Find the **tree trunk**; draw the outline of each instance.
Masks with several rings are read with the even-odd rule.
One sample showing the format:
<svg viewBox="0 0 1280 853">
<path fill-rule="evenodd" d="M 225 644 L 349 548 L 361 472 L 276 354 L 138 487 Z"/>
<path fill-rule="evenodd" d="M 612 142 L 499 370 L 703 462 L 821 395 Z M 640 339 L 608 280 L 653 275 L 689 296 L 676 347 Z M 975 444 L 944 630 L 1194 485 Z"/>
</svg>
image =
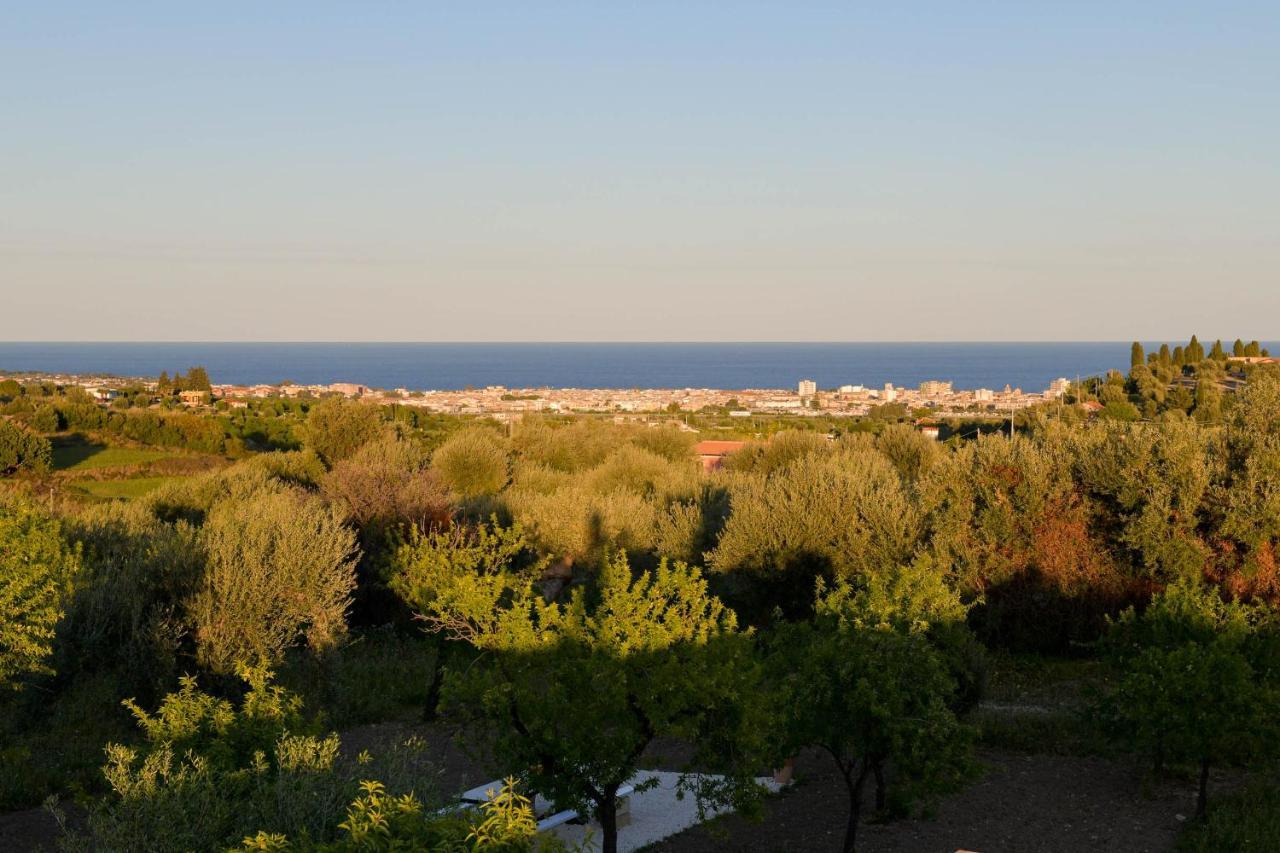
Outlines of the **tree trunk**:
<svg viewBox="0 0 1280 853">
<path fill-rule="evenodd" d="M 844 840 L 841 853 L 855 853 L 857 829 L 860 822 L 861 804 L 864 785 L 868 770 L 867 764 L 863 762 L 855 780 L 853 770 L 855 763 L 846 769 L 842 764 L 841 769 L 850 798 L 850 807 Z"/>
<path fill-rule="evenodd" d="M 887 809 L 887 790 L 884 775 L 883 761 L 877 758 L 872 765 L 876 787 L 875 794 L 875 807 L 878 814 L 883 815 Z"/>
<path fill-rule="evenodd" d="M 597 817 L 601 827 L 602 837 L 601 853 L 617 853 L 618 843 L 617 808 L 616 793 L 610 792 L 597 807 Z"/>
<path fill-rule="evenodd" d="M 1207 792 L 1210 763 L 1208 758 L 1201 760 L 1200 769 L 1198 793 L 1196 811 L 1196 815 L 1198 819 L 1205 819 L 1207 808 Z"/>
<path fill-rule="evenodd" d="M 445 645 L 443 639 L 437 637 L 435 643 L 435 656 L 433 664 L 432 678 L 424 704 L 422 717 L 425 722 L 432 722 L 438 718 L 441 693 L 441 687 L 444 671 Z"/>
</svg>

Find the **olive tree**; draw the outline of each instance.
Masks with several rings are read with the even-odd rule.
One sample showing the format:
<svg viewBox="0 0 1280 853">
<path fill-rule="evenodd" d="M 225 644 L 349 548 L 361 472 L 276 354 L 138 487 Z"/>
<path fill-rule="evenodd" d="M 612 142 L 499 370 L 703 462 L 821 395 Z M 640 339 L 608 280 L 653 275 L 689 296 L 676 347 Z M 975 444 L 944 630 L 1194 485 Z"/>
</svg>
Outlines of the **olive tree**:
<svg viewBox="0 0 1280 853">
<path fill-rule="evenodd" d="M 476 427 L 462 430 L 451 437 L 435 451 L 432 460 L 433 467 L 447 486 L 462 498 L 474 498 L 498 493 L 508 482 L 508 460 L 506 447 L 501 437 L 492 430 Z"/>
<path fill-rule="evenodd" d="M 303 642 L 316 651 L 331 647 L 346 632 L 346 615 L 355 585 L 354 566 L 357 551 L 354 534 L 323 502 L 290 489 L 260 491 L 243 500 L 227 500 L 212 507 L 197 537 L 207 556 L 203 580 L 189 607 L 200 661 L 217 672 L 232 672 L 238 663 L 278 662 L 287 648 Z"/>
<path fill-rule="evenodd" d="M 385 428 L 381 411 L 377 406 L 335 398 L 330 398 L 320 402 L 309 411 L 303 430 L 304 443 L 316 452 L 327 464 L 331 465 L 352 455 L 361 447 L 381 435 Z"/>
<path fill-rule="evenodd" d="M 714 550 L 708 556 L 712 570 L 734 576 L 743 592 L 739 604 L 754 620 L 764 621 L 777 606 L 788 616 L 805 616 L 811 609 L 814 577 L 852 577 L 911 560 L 924 530 L 916 501 L 891 462 L 874 448 L 856 445 L 830 453 L 808 452 L 766 475 L 753 472 L 731 475 L 728 490 L 730 513 Z"/>
</svg>

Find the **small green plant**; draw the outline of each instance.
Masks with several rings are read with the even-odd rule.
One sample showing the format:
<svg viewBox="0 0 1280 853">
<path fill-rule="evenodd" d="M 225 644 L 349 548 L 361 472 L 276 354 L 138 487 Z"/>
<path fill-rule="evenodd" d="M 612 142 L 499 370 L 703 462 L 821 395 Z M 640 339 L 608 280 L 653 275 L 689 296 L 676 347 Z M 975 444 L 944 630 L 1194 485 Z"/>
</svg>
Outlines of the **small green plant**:
<svg viewBox="0 0 1280 853">
<path fill-rule="evenodd" d="M 155 712 L 147 712 L 131 701 L 126 701 L 146 739 L 139 747 L 109 744 L 103 773 L 112 792 L 89 813 L 87 834 L 67 832 L 64 847 L 100 851 L 167 851 L 224 850 L 259 830 L 254 843 L 273 844 L 281 838 L 298 837 L 320 845 L 338 836 L 343 808 L 356 789 L 356 773 L 390 772 L 412 792 L 414 782 L 392 766 L 362 757 L 354 767 L 340 761 L 338 735 L 319 736 L 302 715 L 299 699 L 273 683 L 268 669 L 258 667 L 241 669 L 248 690 L 237 703 L 203 693 L 193 679 L 184 679 L 180 690 L 167 696 Z"/>
<path fill-rule="evenodd" d="M 299 853 L 396 853 L 414 851 L 434 851 L 438 853 L 567 853 L 570 849 L 556 838 L 539 834 L 531 801 L 516 790 L 515 780 L 510 778 L 476 810 L 470 812 L 430 813 L 413 793 L 397 795 L 389 793 L 383 782 L 367 780 L 360 783 L 360 795 L 348 806 L 346 818 L 339 826 L 342 836 L 329 843 L 316 844 L 305 839 L 293 842 L 285 834 L 262 831 L 245 838 L 238 849 L 244 851 L 295 851 Z"/>
</svg>

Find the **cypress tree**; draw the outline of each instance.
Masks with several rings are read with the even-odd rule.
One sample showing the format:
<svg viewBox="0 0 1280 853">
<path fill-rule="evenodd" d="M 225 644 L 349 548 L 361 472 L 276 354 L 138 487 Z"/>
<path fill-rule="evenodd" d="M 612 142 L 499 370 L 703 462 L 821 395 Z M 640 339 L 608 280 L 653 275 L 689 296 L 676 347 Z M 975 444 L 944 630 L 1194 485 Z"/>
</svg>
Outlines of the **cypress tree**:
<svg viewBox="0 0 1280 853">
<path fill-rule="evenodd" d="M 1190 364 L 1198 364 L 1204 360 L 1204 350 L 1203 346 L 1198 340 L 1197 336 L 1193 334 L 1187 347 L 1184 353 L 1185 361 Z"/>
<path fill-rule="evenodd" d="M 1139 341 L 1134 341 L 1131 348 L 1131 367 L 1141 365 L 1145 362 L 1145 353 L 1142 345 Z"/>
</svg>

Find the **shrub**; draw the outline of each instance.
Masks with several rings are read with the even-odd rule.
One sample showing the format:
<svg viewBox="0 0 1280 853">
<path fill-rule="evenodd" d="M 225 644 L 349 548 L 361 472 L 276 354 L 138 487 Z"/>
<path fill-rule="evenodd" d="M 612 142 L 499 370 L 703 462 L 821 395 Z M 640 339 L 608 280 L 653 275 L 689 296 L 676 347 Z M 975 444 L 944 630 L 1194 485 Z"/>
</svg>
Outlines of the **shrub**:
<svg viewBox="0 0 1280 853">
<path fill-rule="evenodd" d="M 194 529 L 187 522 L 167 523 L 159 520 L 140 504 L 114 502 L 89 508 L 66 521 L 68 536 L 83 548 L 84 569 L 67 606 L 67 618 L 59 633 L 58 656 L 60 670 L 69 672 L 114 669 L 123 680 L 128 690 L 148 690 L 173 678 L 187 633 L 184 608 L 200 582 L 205 561 Z"/>
<path fill-rule="evenodd" d="M 497 493 L 507 484 L 509 474 L 506 448 L 500 437 L 491 430 L 477 427 L 464 430 L 451 437 L 434 452 L 432 463 L 446 485 L 463 498 L 473 498 Z"/>
<path fill-rule="evenodd" d="M 285 650 L 305 640 L 306 645 L 317 651 L 332 647 L 346 631 L 345 617 L 354 587 L 355 536 L 332 511 L 316 499 L 288 491 L 258 493 L 243 500 L 227 500 L 212 508 L 197 538 L 207 555 L 205 575 L 190 608 L 200 662 L 216 672 L 230 672 L 238 661 L 280 661 Z"/>
<path fill-rule="evenodd" d="M 0 476 L 23 470 L 40 473 L 48 470 L 52 462 L 52 450 L 50 441 L 4 417 L 0 417 Z"/>
<path fill-rule="evenodd" d="M 320 482 L 322 494 L 348 518 L 361 528 L 381 528 L 408 523 L 423 527 L 442 521 L 449 515 L 449 494 L 436 473 L 428 469 L 428 456 L 411 442 L 395 437 L 387 437 L 365 445 L 348 458 L 336 463 Z"/>
<path fill-rule="evenodd" d="M 556 853 L 569 849 L 553 836 L 539 835 L 531 801 L 517 792 L 514 779 L 507 779 L 500 790 L 475 810 L 451 815 L 429 814 L 413 793 L 397 796 L 389 794 L 381 781 L 361 782 L 361 795 L 348 807 L 346 820 L 339 826 L 344 835 L 335 841 L 318 845 L 304 841 L 294 844 L 284 834 L 263 832 L 244 839 L 241 849 L 248 851 L 314 851 L 318 853 L 343 853 L 420 850 L 447 853 L 469 853 L 473 851 L 492 851 L 504 853 Z"/>
<path fill-rule="evenodd" d="M 380 435 L 385 429 L 381 411 L 378 407 L 331 397 L 319 403 L 310 410 L 303 432 L 304 444 L 315 451 L 326 464 L 331 465 L 350 456 L 357 450 Z"/>
<path fill-rule="evenodd" d="M 0 495 L 0 688 L 17 687 L 30 675 L 53 672 L 48 663 L 57 626 L 71 585 L 80 567 L 80 552 L 68 546 L 63 539 L 60 523 L 39 510 L 25 494 L 19 493 L 8 496 Z"/>
<path fill-rule="evenodd" d="M 60 419 L 57 411 L 52 405 L 42 405 L 36 407 L 28 421 L 29 425 L 34 429 L 43 433 L 56 432 L 60 427 Z"/>
<path fill-rule="evenodd" d="M 90 811 L 85 834 L 67 831 L 63 846 L 72 850 L 117 851 L 220 851 L 236 845 L 253 832 L 298 836 L 322 843 L 336 836 L 343 805 L 355 794 L 356 773 L 394 769 L 366 758 L 373 766 L 348 767 L 339 762 L 339 741 L 337 735 L 319 736 L 303 718 L 298 698 L 271 683 L 271 673 L 263 668 L 241 670 L 248 690 L 237 704 L 202 692 L 193 679 L 184 679 L 180 691 L 166 697 L 155 713 L 148 713 L 131 701 L 125 703 L 134 714 L 146 740 L 138 748 L 109 743 L 104 773 L 112 793 Z M 396 785 L 411 782 L 410 778 L 396 778 Z"/>
</svg>

